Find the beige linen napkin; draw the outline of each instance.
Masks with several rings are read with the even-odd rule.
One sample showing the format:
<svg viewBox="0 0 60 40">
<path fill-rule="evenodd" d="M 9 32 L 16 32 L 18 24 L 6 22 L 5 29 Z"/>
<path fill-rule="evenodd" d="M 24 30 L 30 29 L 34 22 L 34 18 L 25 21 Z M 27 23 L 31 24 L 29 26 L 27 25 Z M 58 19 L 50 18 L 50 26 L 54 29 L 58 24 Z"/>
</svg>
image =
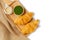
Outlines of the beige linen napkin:
<svg viewBox="0 0 60 40">
<path fill-rule="evenodd" d="M 13 21 L 10 21 L 8 17 L 5 15 L 2 7 L 0 3 L 0 40 L 30 40 L 28 38 L 23 35 L 17 30 L 15 26 L 12 22 Z M 18 35 L 17 36 L 17 34 L 18 34 Z"/>
</svg>

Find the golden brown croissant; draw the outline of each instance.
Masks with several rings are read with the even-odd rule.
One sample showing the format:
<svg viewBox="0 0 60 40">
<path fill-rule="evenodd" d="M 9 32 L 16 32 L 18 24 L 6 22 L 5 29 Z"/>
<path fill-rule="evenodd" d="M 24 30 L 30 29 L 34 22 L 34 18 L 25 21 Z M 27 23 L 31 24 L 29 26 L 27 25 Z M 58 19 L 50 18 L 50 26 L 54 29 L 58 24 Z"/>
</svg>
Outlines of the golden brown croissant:
<svg viewBox="0 0 60 40">
<path fill-rule="evenodd" d="M 19 25 L 23 25 L 27 23 L 32 19 L 33 15 L 33 13 L 32 12 L 28 12 L 30 13 L 26 13 L 25 15 L 19 17 L 14 20 L 14 23 Z"/>
<path fill-rule="evenodd" d="M 29 23 L 20 28 L 22 33 L 25 35 L 28 34 L 32 33 L 38 26 L 39 22 L 39 20 L 35 20 L 33 21 L 32 21 Z"/>
</svg>

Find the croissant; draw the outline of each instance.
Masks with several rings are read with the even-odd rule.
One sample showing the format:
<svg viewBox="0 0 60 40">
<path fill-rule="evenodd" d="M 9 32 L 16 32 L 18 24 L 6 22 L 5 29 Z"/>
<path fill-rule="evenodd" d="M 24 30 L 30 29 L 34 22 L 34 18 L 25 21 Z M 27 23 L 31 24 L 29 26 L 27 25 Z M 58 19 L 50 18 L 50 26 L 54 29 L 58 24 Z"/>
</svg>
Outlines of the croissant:
<svg viewBox="0 0 60 40">
<path fill-rule="evenodd" d="M 39 20 L 36 20 L 32 21 L 29 23 L 20 28 L 21 29 L 21 33 L 25 34 L 24 35 L 32 33 L 38 26 L 39 22 Z"/>
<path fill-rule="evenodd" d="M 32 12 L 28 12 L 30 13 L 26 13 L 25 15 L 19 17 L 14 20 L 14 23 L 18 25 L 23 25 L 27 23 L 32 19 L 33 15 L 33 13 Z"/>
</svg>

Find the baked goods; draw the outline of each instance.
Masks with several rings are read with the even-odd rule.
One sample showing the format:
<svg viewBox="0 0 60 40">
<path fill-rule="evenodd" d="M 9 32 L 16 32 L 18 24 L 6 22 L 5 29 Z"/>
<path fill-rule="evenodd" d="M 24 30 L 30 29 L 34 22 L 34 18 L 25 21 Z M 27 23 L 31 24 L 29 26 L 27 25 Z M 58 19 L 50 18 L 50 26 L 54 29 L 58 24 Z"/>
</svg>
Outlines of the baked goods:
<svg viewBox="0 0 60 40">
<path fill-rule="evenodd" d="M 24 16 L 17 17 L 14 21 L 15 24 L 19 25 L 23 25 L 28 23 L 28 22 L 32 20 L 33 14 L 34 13 L 30 12 L 23 15 Z"/>
<path fill-rule="evenodd" d="M 32 21 L 29 23 L 25 25 L 21 28 L 21 32 L 25 35 L 32 33 L 34 31 L 36 31 L 34 30 L 38 27 L 39 21 L 40 20 L 36 20 Z"/>
</svg>

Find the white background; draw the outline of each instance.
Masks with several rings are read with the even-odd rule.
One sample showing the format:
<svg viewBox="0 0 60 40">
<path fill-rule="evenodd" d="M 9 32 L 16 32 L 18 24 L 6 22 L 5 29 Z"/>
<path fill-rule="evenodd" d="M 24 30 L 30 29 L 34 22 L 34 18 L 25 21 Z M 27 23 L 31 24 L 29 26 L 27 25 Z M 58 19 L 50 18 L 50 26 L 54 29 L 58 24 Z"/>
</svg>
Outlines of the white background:
<svg viewBox="0 0 60 40">
<path fill-rule="evenodd" d="M 23 5 L 24 5 L 26 9 L 35 13 L 34 17 L 36 18 L 34 19 L 39 19 L 40 21 L 40 25 L 38 29 L 27 38 L 30 38 L 32 40 L 60 40 L 60 0 L 20 0 Z"/>
</svg>

